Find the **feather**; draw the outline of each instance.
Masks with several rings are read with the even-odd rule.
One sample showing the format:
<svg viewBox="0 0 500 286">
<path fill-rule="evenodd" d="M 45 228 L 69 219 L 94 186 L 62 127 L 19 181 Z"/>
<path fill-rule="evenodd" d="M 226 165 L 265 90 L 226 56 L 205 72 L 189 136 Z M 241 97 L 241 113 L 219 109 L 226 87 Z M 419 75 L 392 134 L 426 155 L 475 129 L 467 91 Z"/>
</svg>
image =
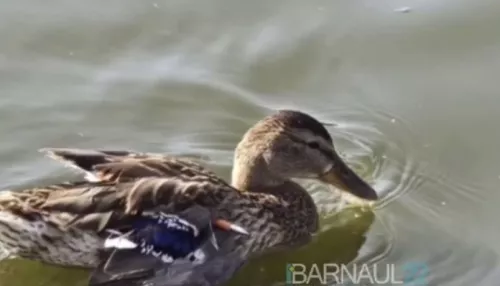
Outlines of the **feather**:
<svg viewBox="0 0 500 286">
<path fill-rule="evenodd" d="M 246 255 L 236 243 L 235 238 L 238 234 L 215 229 L 214 236 L 222 248 L 218 249 L 209 241 L 204 241 L 198 251 L 204 254 L 201 261 L 182 259 L 177 259 L 167 263 L 163 262 L 160 258 L 152 256 L 146 256 L 136 249 L 128 250 L 114 250 L 103 255 L 101 264 L 93 272 L 90 279 L 89 286 L 182 286 L 186 285 L 195 286 L 211 286 L 220 285 L 228 281 L 247 261 Z"/>
<path fill-rule="evenodd" d="M 124 237 L 120 236 L 119 237 L 111 238 L 107 238 L 104 243 L 104 247 L 106 248 L 123 249 L 134 249 L 138 247 L 138 245 L 134 242 Z"/>
</svg>

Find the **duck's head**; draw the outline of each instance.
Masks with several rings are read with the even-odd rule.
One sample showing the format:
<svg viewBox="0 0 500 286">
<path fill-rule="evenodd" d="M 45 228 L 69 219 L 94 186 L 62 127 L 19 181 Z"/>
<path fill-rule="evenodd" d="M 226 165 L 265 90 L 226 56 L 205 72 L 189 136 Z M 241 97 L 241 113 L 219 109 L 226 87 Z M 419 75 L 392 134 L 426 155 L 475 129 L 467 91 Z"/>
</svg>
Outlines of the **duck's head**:
<svg viewBox="0 0 500 286">
<path fill-rule="evenodd" d="M 373 201 L 377 199 L 377 195 L 373 188 L 357 175 L 341 158 L 335 150 L 332 138 L 322 123 L 309 115 L 301 112 L 289 110 L 282 110 L 263 119 L 246 132 L 242 140 L 238 145 L 236 150 L 232 181 L 237 188 L 249 190 L 278 185 L 292 178 L 316 179 L 349 193 L 361 199 Z"/>
</svg>

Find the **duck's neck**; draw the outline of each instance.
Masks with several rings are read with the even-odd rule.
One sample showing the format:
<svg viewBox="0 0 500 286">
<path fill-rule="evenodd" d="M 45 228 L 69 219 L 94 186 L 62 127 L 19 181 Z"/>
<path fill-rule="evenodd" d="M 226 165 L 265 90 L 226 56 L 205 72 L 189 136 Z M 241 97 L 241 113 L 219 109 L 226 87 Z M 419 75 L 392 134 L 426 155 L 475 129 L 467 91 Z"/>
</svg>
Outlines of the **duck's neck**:
<svg viewBox="0 0 500 286">
<path fill-rule="evenodd" d="M 316 232 L 318 225 L 318 215 L 316 206 L 312 198 L 304 188 L 295 182 L 276 175 L 269 171 L 267 165 L 263 159 L 259 157 L 250 158 L 247 156 L 240 158 L 236 154 L 234 165 L 232 172 L 232 186 L 243 192 L 262 193 L 271 194 L 287 202 L 289 211 L 288 213 L 298 216 L 292 220 L 306 225 L 310 232 Z"/>
<path fill-rule="evenodd" d="M 260 156 L 244 157 L 240 157 L 236 153 L 232 172 L 231 185 L 241 191 L 247 191 L 256 192 L 260 189 L 279 186 L 287 181 L 284 179 L 279 176 L 272 174 L 268 169 L 266 162 Z"/>
</svg>

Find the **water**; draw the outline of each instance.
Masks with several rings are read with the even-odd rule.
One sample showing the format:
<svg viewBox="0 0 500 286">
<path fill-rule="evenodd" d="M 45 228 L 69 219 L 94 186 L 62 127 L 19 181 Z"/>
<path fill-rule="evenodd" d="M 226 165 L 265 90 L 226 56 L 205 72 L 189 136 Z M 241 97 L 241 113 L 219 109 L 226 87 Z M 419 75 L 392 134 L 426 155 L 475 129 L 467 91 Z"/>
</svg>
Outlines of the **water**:
<svg viewBox="0 0 500 286">
<path fill-rule="evenodd" d="M 232 285 L 279 285 L 285 280 L 285 263 L 337 263 L 402 264 L 413 261 L 425 261 L 430 267 L 429 285 L 495 285 L 500 277 L 500 233 L 497 227 L 499 192 L 500 133 L 497 124 L 500 117 L 500 99 L 498 95 L 500 2 L 492 0 L 397 1 L 393 0 L 369 1 L 236 1 L 222 0 L 200 1 L 53 1 L 49 3 L 23 0 L 0 2 L 0 122 L 0 188 L 9 189 L 65 178 L 69 173 L 56 163 L 42 157 L 36 149 L 46 147 L 119 148 L 202 157 L 224 178 L 229 178 L 233 150 L 243 132 L 256 121 L 278 108 L 299 108 L 335 125 L 328 127 L 345 159 L 384 196 L 384 202 L 373 212 L 352 208 L 339 210 L 332 195 L 323 186 L 307 183 L 322 212 L 322 231 L 308 247 L 285 254 L 264 257 L 253 262 L 236 277 Z M 0 286 L 86 285 L 86 271 L 64 269 L 23 261 L 0 263 Z"/>
</svg>

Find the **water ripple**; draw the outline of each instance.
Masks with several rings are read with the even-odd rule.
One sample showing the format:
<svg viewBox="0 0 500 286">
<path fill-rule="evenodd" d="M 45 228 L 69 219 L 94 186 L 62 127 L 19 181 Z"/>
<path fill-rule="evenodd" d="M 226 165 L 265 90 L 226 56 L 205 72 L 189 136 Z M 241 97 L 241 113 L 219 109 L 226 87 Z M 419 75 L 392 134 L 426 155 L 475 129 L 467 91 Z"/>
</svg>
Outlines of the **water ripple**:
<svg viewBox="0 0 500 286">
<path fill-rule="evenodd" d="M 379 209 L 385 207 L 393 201 L 407 193 L 418 188 L 423 181 L 423 168 L 414 157 L 414 150 L 419 141 L 416 136 L 405 122 L 397 117 L 379 112 L 372 111 L 368 112 L 364 109 L 335 110 L 334 114 L 337 118 L 330 119 L 335 126 L 327 126 L 333 135 L 337 150 L 347 163 L 350 166 L 376 189 L 381 198 L 375 207 Z M 312 193 L 319 199 L 320 209 L 325 212 L 337 211 L 344 206 L 338 196 L 324 194 L 315 194 L 321 190 L 313 189 Z"/>
</svg>

